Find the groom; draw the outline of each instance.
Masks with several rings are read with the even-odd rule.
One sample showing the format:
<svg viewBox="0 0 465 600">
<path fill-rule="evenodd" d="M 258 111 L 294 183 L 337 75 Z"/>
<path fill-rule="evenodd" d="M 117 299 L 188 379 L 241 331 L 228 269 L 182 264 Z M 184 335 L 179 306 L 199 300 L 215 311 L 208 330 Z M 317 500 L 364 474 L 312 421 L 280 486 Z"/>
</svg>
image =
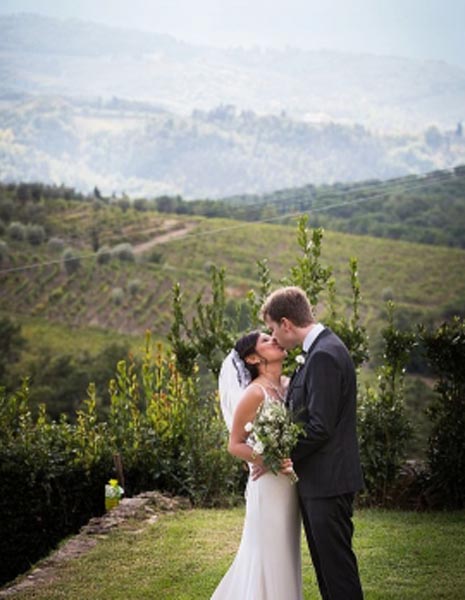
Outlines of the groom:
<svg viewBox="0 0 465 600">
<path fill-rule="evenodd" d="M 305 360 L 292 377 L 289 387 L 287 403 L 295 418 L 304 424 L 305 434 L 300 440 L 291 455 L 299 480 L 298 485 L 299 499 L 306 536 L 321 595 L 324 600 L 359 600 L 363 598 L 356 557 L 352 549 L 353 526 L 352 521 L 354 494 L 363 487 L 363 483 L 356 432 L 356 378 L 353 363 L 346 347 L 335 334 L 314 320 L 311 305 L 302 289 L 295 287 L 285 287 L 277 290 L 267 298 L 262 308 L 262 316 L 276 342 L 286 349 L 302 345 Z"/>
</svg>

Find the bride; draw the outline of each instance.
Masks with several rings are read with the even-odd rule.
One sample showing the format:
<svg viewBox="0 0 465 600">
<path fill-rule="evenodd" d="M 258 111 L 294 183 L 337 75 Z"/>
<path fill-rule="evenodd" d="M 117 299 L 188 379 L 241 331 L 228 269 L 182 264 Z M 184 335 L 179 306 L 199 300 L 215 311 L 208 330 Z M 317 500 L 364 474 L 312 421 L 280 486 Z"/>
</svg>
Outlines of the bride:
<svg viewBox="0 0 465 600">
<path fill-rule="evenodd" d="M 234 561 L 213 594 L 210 600 L 302 600 L 300 546 L 300 535 L 301 525 L 296 486 L 292 485 L 288 475 L 293 465 L 289 458 L 282 462 L 282 471 L 277 475 L 267 472 L 255 481 L 249 476 L 246 491 L 246 513 L 241 542 Z M 247 423 L 253 422 L 261 403 L 284 402 L 286 379 L 281 375 L 282 365 L 286 352 L 268 335 L 258 332 L 252 332 L 241 338 L 223 363 L 219 383 L 221 404 L 225 420 L 230 430 L 229 450 L 231 454 L 249 463 L 249 471 L 253 464 L 264 468 L 262 457 L 254 452 L 245 429 Z"/>
</svg>

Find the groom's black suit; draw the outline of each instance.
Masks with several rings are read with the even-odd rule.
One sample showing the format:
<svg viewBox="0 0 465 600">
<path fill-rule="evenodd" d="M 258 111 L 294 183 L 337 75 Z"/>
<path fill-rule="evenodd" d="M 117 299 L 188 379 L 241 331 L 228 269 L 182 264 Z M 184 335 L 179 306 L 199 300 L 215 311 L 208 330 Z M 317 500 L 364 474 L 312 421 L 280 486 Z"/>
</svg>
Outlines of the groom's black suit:
<svg viewBox="0 0 465 600">
<path fill-rule="evenodd" d="M 328 329 L 324 329 L 318 336 L 308 351 L 304 363 L 293 376 L 290 383 L 287 403 L 296 420 L 303 423 L 306 435 L 298 443 L 291 456 L 299 479 L 298 486 L 302 515 L 308 543 L 322 596 L 326 600 L 358 600 L 363 598 L 358 572 L 357 561 L 352 549 L 352 505 L 355 492 L 363 488 L 363 483 L 356 432 L 356 379 L 354 365 L 346 347 L 338 337 Z"/>
</svg>

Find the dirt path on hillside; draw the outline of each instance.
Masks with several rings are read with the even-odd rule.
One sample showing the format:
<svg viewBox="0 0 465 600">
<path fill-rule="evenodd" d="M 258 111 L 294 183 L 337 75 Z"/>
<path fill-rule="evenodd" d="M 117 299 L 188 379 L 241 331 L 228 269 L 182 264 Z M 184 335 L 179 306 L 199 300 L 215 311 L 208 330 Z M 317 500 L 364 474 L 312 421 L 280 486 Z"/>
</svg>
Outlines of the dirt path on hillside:
<svg viewBox="0 0 465 600">
<path fill-rule="evenodd" d="M 194 223 L 187 223 L 181 228 L 172 229 L 158 235 L 157 235 L 149 241 L 134 245 L 133 248 L 134 254 L 139 255 L 149 250 L 155 246 L 175 240 L 181 238 L 185 236 L 196 227 Z"/>
<path fill-rule="evenodd" d="M 93 518 L 81 529 L 79 533 L 71 538 L 62 546 L 37 564 L 30 572 L 18 577 L 15 582 L 0 589 L 0 598 L 9 598 L 22 591 L 50 583 L 56 578 L 59 571 L 65 563 L 86 553 L 96 545 L 99 540 L 117 527 L 128 527 L 134 533 L 138 533 L 158 519 L 160 514 L 170 512 L 192 508 L 188 499 L 180 497 L 172 497 L 166 496 L 156 491 L 140 493 L 139 495 L 132 498 L 123 499 L 119 506 L 99 517 Z"/>
</svg>

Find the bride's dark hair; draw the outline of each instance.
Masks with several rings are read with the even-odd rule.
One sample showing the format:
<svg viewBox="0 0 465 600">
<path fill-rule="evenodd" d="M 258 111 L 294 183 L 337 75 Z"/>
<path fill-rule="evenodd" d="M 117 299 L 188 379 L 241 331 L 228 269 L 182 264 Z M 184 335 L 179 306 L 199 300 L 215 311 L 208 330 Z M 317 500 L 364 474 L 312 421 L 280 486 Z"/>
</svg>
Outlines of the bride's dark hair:
<svg viewBox="0 0 465 600">
<path fill-rule="evenodd" d="M 258 366 L 254 364 L 247 363 L 245 359 L 256 351 L 256 347 L 258 339 L 260 335 L 260 331 L 252 331 L 241 338 L 237 341 L 234 347 L 239 356 L 244 363 L 245 367 L 250 374 L 252 380 L 258 377 L 259 373 Z"/>
</svg>

